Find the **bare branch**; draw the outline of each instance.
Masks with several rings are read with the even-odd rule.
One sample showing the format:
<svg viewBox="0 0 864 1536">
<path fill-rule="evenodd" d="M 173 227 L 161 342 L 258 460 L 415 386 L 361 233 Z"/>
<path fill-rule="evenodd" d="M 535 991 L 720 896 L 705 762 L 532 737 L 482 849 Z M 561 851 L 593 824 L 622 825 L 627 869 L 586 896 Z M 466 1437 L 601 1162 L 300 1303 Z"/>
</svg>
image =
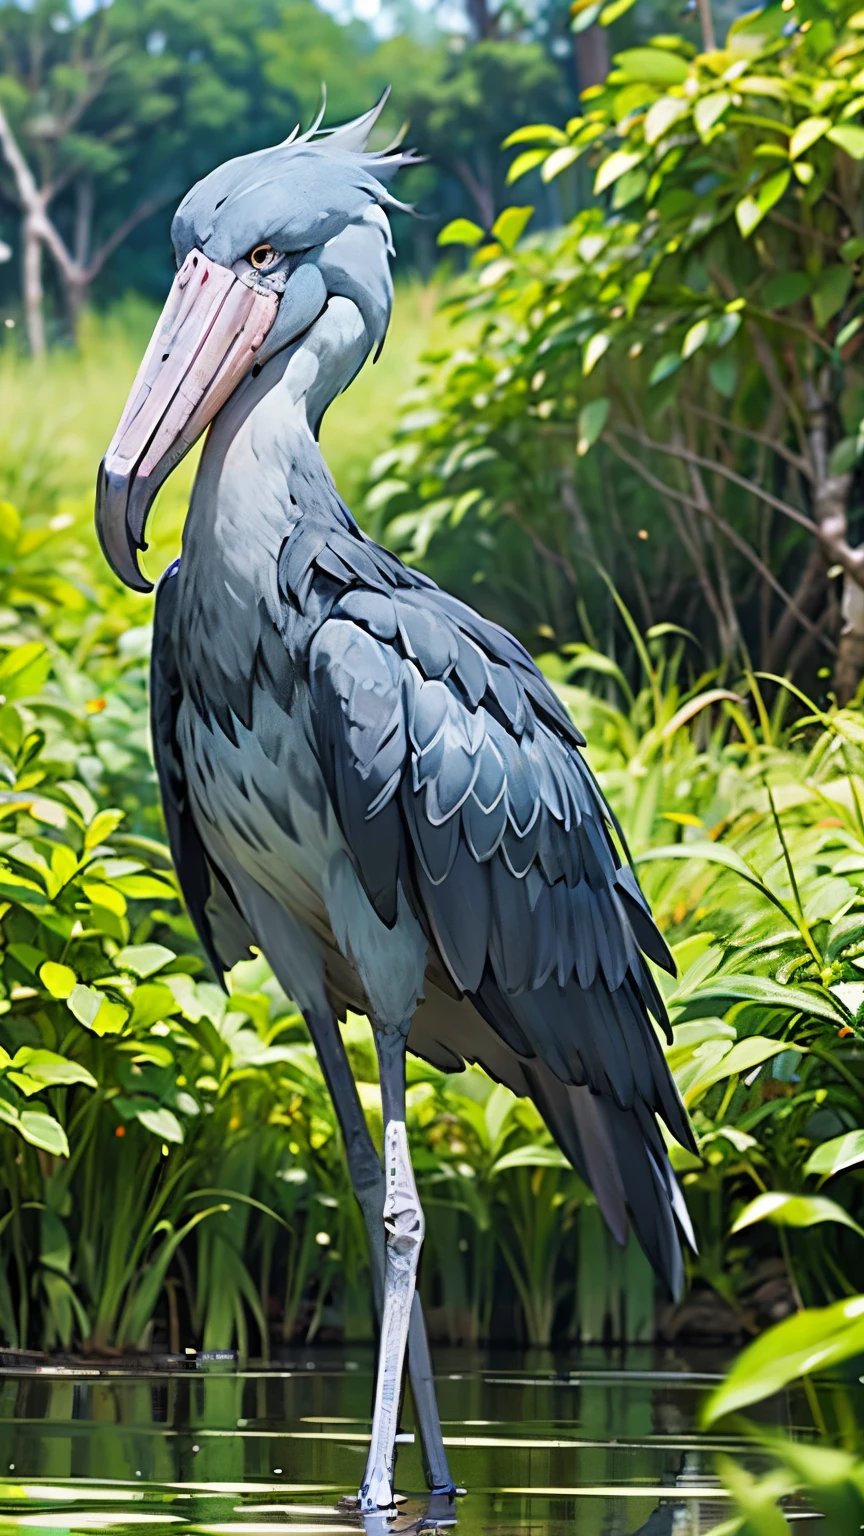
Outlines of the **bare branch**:
<svg viewBox="0 0 864 1536">
<path fill-rule="evenodd" d="M 707 459 L 684 448 L 656 441 L 636 430 L 622 425 L 617 429 L 638 441 L 642 446 L 674 457 L 720 475 L 789 518 L 822 543 L 834 563 L 839 564 L 859 585 L 864 586 L 864 547 L 853 549 L 845 539 L 845 519 L 827 519 L 816 522 L 798 509 L 763 489 L 752 481 L 716 461 Z"/>
<path fill-rule="evenodd" d="M 34 177 L 13 133 L 1 104 L 0 106 L 0 148 L 13 175 L 21 208 L 28 212 L 35 212 L 37 208 L 42 210 L 42 200 Z"/>
<path fill-rule="evenodd" d="M 696 405 L 684 397 L 680 402 L 685 410 L 717 426 L 761 444 L 784 459 L 809 481 L 814 479 L 813 471 L 803 456 L 798 454 L 770 435 L 748 428 Z"/>
<path fill-rule="evenodd" d="M 117 227 L 96 251 L 82 272 L 84 282 L 93 281 L 107 260 L 132 231 L 142 222 L 172 199 L 174 192 L 173 186 L 143 200 L 133 212 L 124 220 Z"/>
<path fill-rule="evenodd" d="M 693 497 L 669 485 L 651 473 L 638 458 L 628 452 L 615 438 L 613 433 L 605 432 L 603 438 L 617 455 L 640 475 L 642 479 L 661 495 L 672 499 L 708 518 L 762 575 L 803 627 L 817 635 L 822 644 L 833 652 L 836 648 L 798 606 L 782 586 L 770 569 L 759 557 L 747 542 L 710 504 L 702 505 Z"/>
</svg>

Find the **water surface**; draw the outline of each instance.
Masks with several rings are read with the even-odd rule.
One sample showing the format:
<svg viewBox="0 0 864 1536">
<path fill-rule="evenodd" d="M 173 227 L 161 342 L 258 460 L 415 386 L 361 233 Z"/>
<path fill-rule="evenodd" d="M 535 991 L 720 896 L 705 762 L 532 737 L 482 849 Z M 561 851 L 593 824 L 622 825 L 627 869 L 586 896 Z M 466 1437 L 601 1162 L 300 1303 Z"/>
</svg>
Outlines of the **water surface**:
<svg viewBox="0 0 864 1536">
<path fill-rule="evenodd" d="M 20 1364 L 0 1371 L 0 1536 L 30 1530 L 135 1534 L 135 1526 L 212 1536 L 328 1536 L 362 1530 L 362 1521 L 338 1501 L 357 1490 L 368 1445 L 372 1383 L 371 1354 L 341 1349 L 296 1355 L 277 1367 L 238 1369 L 234 1363 L 192 1358 L 178 1369 L 158 1362 L 146 1370 L 125 1366 Z M 696 1536 L 712 1529 L 732 1512 L 713 1471 L 716 1450 L 743 1451 L 733 1436 L 698 1436 L 695 1427 L 699 1397 L 716 1377 L 711 1370 L 692 1371 L 672 1355 L 646 1351 L 613 1358 L 594 1352 L 557 1361 L 440 1352 L 436 1357 L 441 1417 L 454 1475 L 469 1491 L 457 1506 L 459 1536 Z M 411 1441 L 412 1415 L 407 1403 L 395 1483 L 407 1496 L 396 1521 L 382 1530 L 415 1530 L 425 1508 L 419 1450 Z"/>
</svg>

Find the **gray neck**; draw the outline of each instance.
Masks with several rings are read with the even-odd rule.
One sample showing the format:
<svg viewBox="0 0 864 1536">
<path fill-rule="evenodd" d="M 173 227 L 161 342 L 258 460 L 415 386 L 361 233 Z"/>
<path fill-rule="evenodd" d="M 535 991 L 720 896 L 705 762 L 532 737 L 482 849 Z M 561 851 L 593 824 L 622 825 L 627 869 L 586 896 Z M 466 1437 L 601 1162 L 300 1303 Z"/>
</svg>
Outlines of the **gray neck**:
<svg viewBox="0 0 864 1536">
<path fill-rule="evenodd" d="M 203 451 L 184 530 L 181 570 L 184 586 L 191 581 L 208 608 L 212 605 L 257 611 L 261 600 L 275 619 L 281 606 L 276 581 L 278 555 L 285 539 L 303 515 L 343 522 L 344 513 L 315 434 L 326 407 L 356 374 L 369 350 L 361 313 L 351 301 L 335 297 L 307 335 L 266 364 L 257 379 L 250 376 L 215 419 Z"/>
</svg>

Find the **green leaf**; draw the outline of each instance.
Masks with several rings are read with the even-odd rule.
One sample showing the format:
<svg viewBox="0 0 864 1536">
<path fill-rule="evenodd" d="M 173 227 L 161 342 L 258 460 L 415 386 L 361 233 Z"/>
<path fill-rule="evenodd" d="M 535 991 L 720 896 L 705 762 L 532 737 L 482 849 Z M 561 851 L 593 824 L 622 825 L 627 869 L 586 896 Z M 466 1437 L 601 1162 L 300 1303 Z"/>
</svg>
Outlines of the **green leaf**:
<svg viewBox="0 0 864 1536">
<path fill-rule="evenodd" d="M 541 178 L 545 183 L 549 183 L 559 174 L 568 168 L 578 160 L 584 151 L 584 146 L 568 146 L 554 149 L 545 162 L 541 172 Z"/>
<path fill-rule="evenodd" d="M 36 694 L 40 692 L 51 670 L 51 661 L 46 646 L 40 642 L 30 642 L 10 650 L 0 663 L 0 690 L 8 702 Z"/>
<path fill-rule="evenodd" d="M 782 912 L 789 922 L 794 922 L 785 906 L 775 894 L 750 867 L 736 851 L 727 845 L 705 839 L 686 843 L 648 849 L 637 857 L 636 862 L 641 863 L 668 858 L 688 860 L 702 860 L 722 866 L 738 874 L 755 887 Z"/>
<path fill-rule="evenodd" d="M 161 944 L 146 944 L 135 946 L 128 946 L 120 950 L 114 958 L 114 963 L 118 969 L 127 970 L 142 978 L 148 977 L 176 959 L 174 952 Z"/>
<path fill-rule="evenodd" d="M 478 225 L 472 221 L 465 218 L 458 218 L 449 222 L 438 234 L 437 240 L 438 246 L 453 245 L 464 245 L 470 247 L 476 247 L 485 237 L 485 231 Z"/>
<path fill-rule="evenodd" d="M 546 124 L 536 124 L 521 127 L 508 135 L 503 142 L 502 148 L 506 149 L 521 143 L 542 144 L 557 146 L 567 143 L 567 135 L 561 128 Z"/>
<path fill-rule="evenodd" d="M 828 470 L 830 475 L 842 475 L 852 470 L 858 461 L 860 454 L 858 437 L 847 437 L 840 440 L 834 447 L 829 455 Z"/>
<path fill-rule="evenodd" d="M 789 144 L 789 154 L 791 159 L 795 159 L 800 155 L 804 153 L 826 133 L 831 127 L 830 119 L 823 117 L 810 117 L 798 124 L 791 136 Z"/>
<path fill-rule="evenodd" d="M 838 125 L 827 132 L 827 138 L 843 150 L 856 161 L 864 158 L 864 128 L 851 125 Z"/>
<path fill-rule="evenodd" d="M 709 136 L 712 129 L 722 116 L 732 101 L 731 93 L 727 91 L 719 91 L 707 95 L 698 100 L 693 109 L 694 122 L 700 137 L 704 140 Z"/>
<path fill-rule="evenodd" d="M 670 352 L 663 355 L 654 365 L 649 375 L 649 385 L 657 384 L 674 374 L 681 365 L 682 360 L 679 353 Z"/>
<path fill-rule="evenodd" d="M 26 907 L 42 908 L 50 905 L 48 898 L 42 889 L 31 881 L 13 874 L 9 871 L 0 869 L 0 900 L 5 900 Z"/>
<path fill-rule="evenodd" d="M 758 189 L 755 195 L 748 194 L 740 200 L 735 209 L 736 222 L 743 237 L 748 238 L 758 226 L 769 211 L 783 196 L 788 187 L 791 173 L 787 168 L 766 179 Z"/>
<path fill-rule="evenodd" d="M 67 1000 L 77 983 L 76 973 L 68 966 L 49 961 L 42 965 L 39 971 L 39 977 L 52 997 L 61 1000 Z"/>
<path fill-rule="evenodd" d="M 664 96 L 653 103 L 646 116 L 643 129 L 646 141 L 652 145 L 659 141 L 681 118 L 688 115 L 690 111 L 690 103 L 686 98 L 678 96 Z"/>
<path fill-rule="evenodd" d="M 644 47 L 627 50 L 615 56 L 615 65 L 630 79 L 660 86 L 680 85 L 686 80 L 689 72 L 687 63 L 680 55 L 658 48 Z"/>
<path fill-rule="evenodd" d="M 840 1026 L 848 1022 L 847 1017 L 827 992 L 817 993 L 773 981 L 763 976 L 728 971 L 710 978 L 698 987 L 698 996 L 702 999 L 735 999 L 793 1011 Z"/>
<path fill-rule="evenodd" d="M 751 1344 L 738 1356 L 724 1382 L 712 1392 L 702 1412 L 702 1427 L 708 1427 L 720 1418 L 773 1395 L 792 1381 L 838 1364 L 864 1351 L 864 1296 L 858 1296 L 821 1309 L 805 1309 L 770 1329 Z"/>
<path fill-rule="evenodd" d="M 820 328 L 825 326 L 842 308 L 854 279 L 852 270 L 844 264 L 836 264 L 823 270 L 819 276 L 811 299 L 815 321 Z"/>
<path fill-rule="evenodd" d="M 596 23 L 600 19 L 602 10 L 602 0 L 594 0 L 594 3 L 580 6 L 571 23 L 571 30 L 575 33 L 580 33 Z"/>
<path fill-rule="evenodd" d="M 85 1066 L 80 1063 L 48 1050 L 30 1047 L 21 1047 L 11 1062 L 13 1067 L 25 1072 L 38 1083 L 39 1087 L 62 1086 L 77 1083 L 93 1088 L 97 1086 L 96 1080 Z"/>
<path fill-rule="evenodd" d="M 46 1112 L 35 1109 L 24 1109 L 18 1118 L 17 1127 L 25 1140 L 32 1145 L 53 1155 L 65 1157 L 69 1157 L 69 1147 L 65 1131 L 56 1119 Z"/>
<path fill-rule="evenodd" d="M 125 1006 L 112 1002 L 99 990 L 77 983 L 67 999 L 67 1007 L 80 1022 L 99 1036 L 120 1032 L 129 1015 L 129 1010 Z"/>
<path fill-rule="evenodd" d="M 600 397 L 587 403 L 579 412 L 577 427 L 578 436 L 577 443 L 577 455 L 581 457 L 587 454 L 602 432 L 609 415 L 610 401 L 607 397 Z"/>
<path fill-rule="evenodd" d="M 688 1108 L 714 1084 L 735 1075 L 745 1074 L 788 1049 L 788 1043 L 759 1036 L 747 1036 L 728 1049 L 724 1049 L 723 1054 L 708 1063 L 695 1077 L 690 1077 L 686 1086 L 678 1082 Z"/>
<path fill-rule="evenodd" d="M 827 1178 L 848 1168 L 864 1162 L 864 1129 L 846 1133 L 823 1143 L 814 1150 L 804 1167 L 804 1174 Z"/>
<path fill-rule="evenodd" d="M 614 152 L 601 163 L 596 174 L 593 192 L 598 195 L 605 191 L 619 178 L 639 165 L 644 157 L 641 152 L 629 152 L 622 149 Z"/>
<path fill-rule="evenodd" d="M 522 153 L 515 158 L 507 171 L 506 182 L 508 187 L 547 159 L 547 149 L 532 149 Z"/>
<path fill-rule="evenodd" d="M 499 1158 L 493 1165 L 490 1171 L 492 1177 L 509 1169 L 546 1167 L 569 1168 L 570 1164 L 557 1147 L 534 1145 L 519 1147 Z"/>
<path fill-rule="evenodd" d="M 491 234 L 506 250 L 512 250 L 517 244 L 534 212 L 533 206 L 517 207 L 513 206 L 506 209 L 499 215 L 492 227 Z"/>
<path fill-rule="evenodd" d="M 685 336 L 681 351 L 681 357 L 685 360 L 690 358 L 707 340 L 710 332 L 710 321 L 703 318 L 692 325 Z"/>
<path fill-rule="evenodd" d="M 778 272 L 770 277 L 761 290 L 761 302 L 769 309 L 784 309 L 800 301 L 809 293 L 811 284 L 809 275 L 804 271 Z"/>
<path fill-rule="evenodd" d="M 585 347 L 583 357 L 583 373 L 586 377 L 593 369 L 606 352 L 611 344 L 611 338 L 608 333 L 599 332 L 590 338 Z"/>
<path fill-rule="evenodd" d="M 85 851 L 90 852 L 112 834 L 124 819 L 125 813 L 119 809 L 102 810 L 97 814 L 86 831 L 84 843 Z"/>
<path fill-rule="evenodd" d="M 795 1195 L 769 1191 L 759 1195 L 744 1208 L 730 1229 L 732 1233 L 736 1233 L 762 1220 L 771 1220 L 775 1225 L 805 1228 L 825 1223 L 835 1223 L 849 1228 L 864 1239 L 864 1231 L 842 1207 L 826 1197 Z"/>
<path fill-rule="evenodd" d="M 135 1116 L 144 1127 L 160 1140 L 165 1142 L 182 1143 L 184 1139 L 184 1133 L 181 1125 L 176 1116 L 168 1109 L 163 1107 L 158 1109 L 136 1107 Z"/>
<path fill-rule="evenodd" d="M 605 27 L 609 26 L 632 8 L 637 0 L 612 0 L 600 11 L 599 20 L 601 25 Z"/>
<path fill-rule="evenodd" d="M 733 356 L 724 356 L 713 359 L 708 370 L 710 382 L 720 395 L 727 399 L 731 399 L 734 395 L 737 387 L 739 372 L 737 361 Z"/>
<path fill-rule="evenodd" d="M 176 890 L 170 885 L 149 875 L 139 874 L 131 874 L 116 878 L 108 889 L 113 889 L 135 899 L 159 898 L 164 899 L 176 899 Z M 102 901 L 103 895 L 97 898 L 91 897 L 91 899 Z M 107 888 L 101 886 L 102 893 Z"/>
</svg>

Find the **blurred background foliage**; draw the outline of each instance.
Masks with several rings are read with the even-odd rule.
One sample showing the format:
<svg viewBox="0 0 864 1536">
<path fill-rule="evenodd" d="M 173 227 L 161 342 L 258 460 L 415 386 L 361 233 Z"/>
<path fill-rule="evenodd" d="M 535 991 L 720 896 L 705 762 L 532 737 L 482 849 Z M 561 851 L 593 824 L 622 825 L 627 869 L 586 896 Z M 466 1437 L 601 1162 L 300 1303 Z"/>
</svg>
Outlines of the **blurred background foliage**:
<svg viewBox="0 0 864 1536">
<path fill-rule="evenodd" d="M 14 1348 L 179 1351 L 190 1344 L 269 1356 L 287 1342 L 369 1337 L 366 1250 L 327 1093 L 301 1021 L 259 960 L 235 969 L 226 996 L 214 984 L 180 903 L 164 842 L 146 732 L 150 606 L 110 581 L 90 528 L 93 476 L 171 278 L 170 205 L 211 164 L 279 138 L 314 112 L 326 78 L 332 121 L 361 111 L 390 82 L 386 133 L 410 116 L 412 141 L 431 157 L 408 188 L 425 217 L 400 219 L 396 314 L 384 355 L 330 411 L 321 438 L 338 484 L 371 531 L 523 637 L 574 712 L 680 970 L 665 989 L 675 1032 L 668 1059 L 694 1120 L 700 1158 L 672 1149 L 700 1240 L 679 1306 L 656 1294 L 639 1250 L 608 1239 L 591 1195 L 563 1161 L 534 1111 L 473 1069 L 451 1078 L 413 1062 L 408 1107 L 428 1234 L 421 1284 L 434 1338 L 451 1342 L 749 1344 L 705 1411 L 705 1424 L 745 1413 L 788 1380 L 803 1378 L 822 1446 L 769 1445 L 774 1469 L 761 1479 L 724 1469 L 739 1514 L 723 1529 L 767 1536 L 788 1528 L 777 1501 L 800 1487 L 831 1509 L 832 1533 L 860 1528 L 864 1496 L 854 1411 L 842 1393 L 820 1394 L 820 1372 L 847 1368 L 864 1349 L 860 1271 L 864 1218 L 864 565 L 861 518 L 864 15 L 853 0 L 781 0 L 748 16 L 714 0 L 685 11 L 651 0 L 427 10 L 387 3 L 366 17 L 300 0 L 131 0 L 95 7 L 0 4 L 0 232 L 9 252 L 0 273 L 0 939 L 0 1336 Z M 195 463 L 191 455 L 161 495 L 149 559 L 154 576 L 176 552 Z M 381 1140 L 380 1102 L 366 1021 L 348 1020 L 347 1042 L 373 1132 Z"/>
</svg>

